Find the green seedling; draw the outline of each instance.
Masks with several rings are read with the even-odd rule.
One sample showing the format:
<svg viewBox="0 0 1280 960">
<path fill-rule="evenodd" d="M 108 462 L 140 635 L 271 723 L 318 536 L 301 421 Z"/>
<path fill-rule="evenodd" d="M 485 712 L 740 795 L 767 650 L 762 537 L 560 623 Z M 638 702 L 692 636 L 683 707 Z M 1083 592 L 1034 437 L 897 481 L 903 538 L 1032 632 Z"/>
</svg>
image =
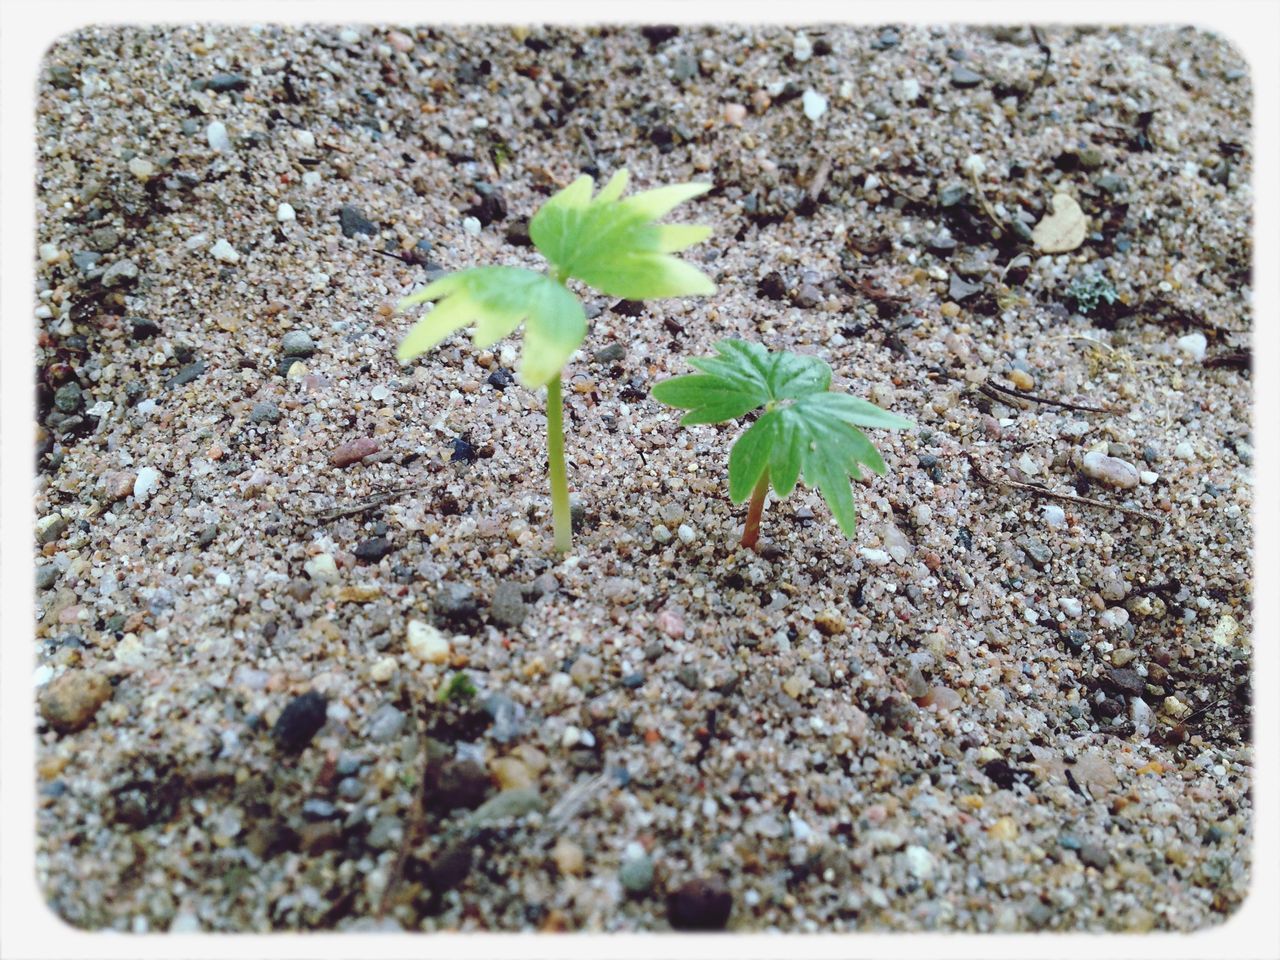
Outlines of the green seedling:
<svg viewBox="0 0 1280 960">
<path fill-rule="evenodd" d="M 547 273 L 511 266 L 478 267 L 445 276 L 400 301 L 400 310 L 427 301 L 440 301 L 405 335 L 396 354 L 403 363 L 435 347 L 457 330 L 474 322 L 473 342 L 481 349 L 492 345 L 524 324 L 524 339 L 516 379 L 527 388 L 547 387 L 548 461 L 556 551 L 565 552 L 571 547 L 571 520 L 564 451 L 561 379 L 563 368 L 586 335 L 586 316 L 581 302 L 566 288 L 570 278 L 582 282 L 609 296 L 637 300 L 715 293 L 715 286 L 705 274 L 672 255 L 710 237 L 709 225 L 660 225 L 655 222 L 679 204 L 707 192 L 709 184 L 680 184 L 649 190 L 621 199 L 628 182 L 627 170 L 619 170 L 593 198 L 593 179 L 584 175 L 548 200 L 531 220 L 528 231 L 535 246 L 549 262 Z"/>
<path fill-rule="evenodd" d="M 908 429 L 915 424 L 869 402 L 830 390 L 832 370 L 822 359 L 788 352 L 769 352 L 759 344 L 727 339 L 716 346 L 718 357 L 694 359 L 689 362 L 701 372 L 656 383 L 651 394 L 664 404 L 691 411 L 680 420 L 684 425 L 726 422 L 763 407 L 763 412 L 734 444 L 729 456 L 729 493 L 734 504 L 751 499 L 741 544 L 754 549 L 759 537 L 761 513 L 770 486 L 783 498 L 793 490 L 802 474 L 805 484 L 820 491 L 845 536 L 854 536 L 855 512 L 850 477 L 860 477 L 860 466 L 882 476 L 887 468 L 879 453 L 858 427 Z"/>
</svg>

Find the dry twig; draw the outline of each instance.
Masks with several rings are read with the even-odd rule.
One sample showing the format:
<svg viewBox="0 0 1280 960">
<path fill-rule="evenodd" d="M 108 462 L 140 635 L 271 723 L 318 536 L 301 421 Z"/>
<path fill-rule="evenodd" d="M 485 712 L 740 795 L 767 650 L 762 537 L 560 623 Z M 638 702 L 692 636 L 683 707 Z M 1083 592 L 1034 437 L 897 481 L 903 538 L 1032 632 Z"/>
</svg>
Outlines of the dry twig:
<svg viewBox="0 0 1280 960">
<path fill-rule="evenodd" d="M 987 476 L 978 466 L 972 455 L 966 452 L 966 456 L 976 477 L 984 484 L 1015 489 L 1024 490 L 1034 495 L 1089 506 L 1097 507 L 1137 517 L 1158 524 L 1163 522 L 1163 518 L 1132 508 L 1110 503 L 1100 500 L 1052 491 L 1040 485 Z"/>
</svg>

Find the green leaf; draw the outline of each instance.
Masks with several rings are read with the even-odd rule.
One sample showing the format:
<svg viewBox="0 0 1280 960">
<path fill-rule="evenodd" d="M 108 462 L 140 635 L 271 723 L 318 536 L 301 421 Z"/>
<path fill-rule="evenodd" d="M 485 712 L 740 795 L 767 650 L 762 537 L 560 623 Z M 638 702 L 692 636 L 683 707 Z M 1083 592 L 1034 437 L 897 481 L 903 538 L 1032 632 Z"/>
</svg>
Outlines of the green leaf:
<svg viewBox="0 0 1280 960">
<path fill-rule="evenodd" d="M 846 536 L 854 533 L 855 511 L 850 478 L 860 477 L 862 468 L 883 476 L 887 468 L 881 456 L 859 427 L 906 429 L 915 424 L 857 397 L 829 392 L 832 374 L 828 365 L 818 358 L 786 352 L 771 353 L 757 344 L 731 340 L 717 344 L 717 356 L 689 361 L 702 373 L 673 378 L 654 385 L 653 396 L 663 403 L 691 411 L 681 423 L 710 423 L 733 419 L 761 406 L 766 410 L 734 444 L 729 457 L 730 499 L 737 504 L 748 498 L 765 471 L 779 496 L 788 496 L 803 475 L 804 483 L 820 492 Z"/>
<path fill-rule="evenodd" d="M 396 356 L 403 363 L 437 346 L 450 335 L 474 321 L 476 328 L 472 339 L 479 348 L 487 347 L 513 332 L 524 320 L 525 334 L 517 378 L 528 387 L 543 386 L 558 374 L 586 336 L 586 317 L 580 302 L 564 287 L 546 275 L 521 268 L 497 266 L 476 268 L 447 275 L 399 302 L 400 311 L 423 301 L 440 301 L 403 337 Z"/>
<path fill-rule="evenodd" d="M 628 183 L 628 171 L 620 169 L 592 199 L 593 178 L 584 175 L 547 201 L 530 221 L 529 236 L 559 276 L 577 278 L 605 294 L 635 300 L 714 293 L 716 287 L 704 273 L 671 255 L 707 238 L 712 233 L 709 225 L 659 225 L 653 222 L 681 203 L 710 190 L 710 184 L 680 184 L 658 188 L 620 199 Z"/>
</svg>

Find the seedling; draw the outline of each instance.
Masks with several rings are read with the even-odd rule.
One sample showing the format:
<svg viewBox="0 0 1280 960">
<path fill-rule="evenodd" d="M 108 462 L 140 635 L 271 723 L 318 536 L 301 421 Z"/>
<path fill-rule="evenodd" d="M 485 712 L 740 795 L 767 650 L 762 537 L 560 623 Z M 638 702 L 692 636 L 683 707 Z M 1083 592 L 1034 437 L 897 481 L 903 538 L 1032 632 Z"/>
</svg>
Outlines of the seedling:
<svg viewBox="0 0 1280 960">
<path fill-rule="evenodd" d="M 556 549 L 562 553 L 571 547 L 571 519 L 564 453 L 561 380 L 563 368 L 585 337 L 587 327 L 583 305 L 566 287 L 574 278 L 609 296 L 637 300 L 715 293 L 715 286 L 704 273 L 671 255 L 710 237 L 709 225 L 659 225 L 654 222 L 679 204 L 709 190 L 710 184 L 680 184 L 649 190 L 621 200 L 629 179 L 627 170 L 619 170 L 593 198 L 593 178 L 583 175 L 544 204 L 530 222 L 528 234 L 549 263 L 547 274 L 511 266 L 478 267 L 445 276 L 400 301 L 399 310 L 426 301 L 440 301 L 403 339 L 396 354 L 402 363 L 433 348 L 456 331 L 474 321 L 473 343 L 483 349 L 514 332 L 524 320 L 524 340 L 516 378 L 524 387 L 547 387 L 548 462 Z"/>
<path fill-rule="evenodd" d="M 680 420 L 683 425 L 726 422 L 763 407 L 765 412 L 735 441 L 729 456 L 729 489 L 732 502 L 751 501 L 741 543 L 746 547 L 756 546 L 765 498 L 771 486 L 781 498 L 790 494 L 802 474 L 805 484 L 820 490 L 845 536 L 854 536 L 855 514 L 850 477 L 860 477 L 860 465 L 881 476 L 887 471 L 882 457 L 858 427 L 908 429 L 915 424 L 861 399 L 830 391 L 832 369 L 819 358 L 787 352 L 770 352 L 757 344 L 728 339 L 716 345 L 719 356 L 689 360 L 701 373 L 677 377 L 655 384 L 651 394 L 664 404 L 691 411 Z"/>
</svg>

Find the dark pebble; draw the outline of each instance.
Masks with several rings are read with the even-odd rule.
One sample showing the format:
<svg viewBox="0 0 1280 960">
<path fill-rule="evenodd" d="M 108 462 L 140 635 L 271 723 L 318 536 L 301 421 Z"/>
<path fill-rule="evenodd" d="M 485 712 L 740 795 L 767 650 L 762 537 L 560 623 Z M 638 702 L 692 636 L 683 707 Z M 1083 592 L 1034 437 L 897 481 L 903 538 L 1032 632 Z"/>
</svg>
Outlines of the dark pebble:
<svg viewBox="0 0 1280 960">
<path fill-rule="evenodd" d="M 490 619 L 497 625 L 516 629 L 522 624 L 528 613 L 528 608 L 524 600 L 522 584 L 512 581 L 503 581 L 496 586 L 490 607 Z"/>
<path fill-rule="evenodd" d="M 676 678 L 687 689 L 696 691 L 699 687 L 700 674 L 698 670 L 690 665 L 683 667 L 677 671 Z"/>
<path fill-rule="evenodd" d="M 211 523 L 204 526 L 201 530 L 198 536 L 197 540 L 199 547 L 206 547 L 213 542 L 217 535 L 218 531 L 218 525 Z"/>
<path fill-rule="evenodd" d="M 1145 690 L 1145 679 L 1132 669 L 1126 668 L 1108 668 L 1103 675 L 1103 682 L 1109 689 L 1131 696 L 1141 696 Z"/>
<path fill-rule="evenodd" d="M 500 367 L 488 376 L 487 382 L 496 389 L 500 390 L 504 390 L 514 382 L 514 378 L 511 372 L 505 368 Z"/>
<path fill-rule="evenodd" d="M 371 236 L 375 236 L 379 231 L 377 226 L 365 217 L 359 209 L 353 205 L 348 204 L 341 207 L 339 214 L 340 227 L 344 237 L 351 238 L 359 234 Z"/>
<path fill-rule="evenodd" d="M 947 255 L 955 251 L 957 247 L 957 243 L 953 236 L 948 232 L 940 232 L 930 237 L 925 240 L 925 246 L 931 252 L 937 255 Z"/>
<path fill-rule="evenodd" d="M 787 294 L 787 287 L 780 273 L 773 271 L 766 275 L 758 284 L 757 291 L 760 296 L 773 300 L 783 300 Z"/>
<path fill-rule="evenodd" d="M 261 401 L 254 406 L 250 414 L 250 421 L 255 424 L 268 423 L 276 423 L 280 421 L 282 415 L 278 405 L 270 401 Z"/>
<path fill-rule="evenodd" d="M 455 622 L 473 618 L 478 615 L 479 609 L 473 588 L 467 584 L 450 581 L 443 581 L 434 598 L 433 610 L 438 617 Z"/>
<path fill-rule="evenodd" d="M 76 79 L 72 70 L 64 65 L 57 64 L 50 66 L 48 73 L 49 79 L 53 86 L 59 89 L 70 89 L 76 85 Z"/>
<path fill-rule="evenodd" d="M 61 573 L 60 569 L 54 564 L 45 564 L 36 566 L 35 575 L 36 588 L 42 590 L 52 587 L 60 577 Z"/>
<path fill-rule="evenodd" d="M 623 676 L 620 681 L 623 686 L 629 689 L 637 689 L 645 683 L 646 677 L 643 672 L 635 672 Z"/>
<path fill-rule="evenodd" d="M 299 850 L 303 853 L 310 856 L 318 856 L 329 851 L 340 849 L 342 845 L 343 831 L 339 825 L 328 820 L 319 822 L 309 823 L 303 826 L 298 835 Z"/>
<path fill-rule="evenodd" d="M 951 72 L 951 82 L 953 86 L 964 89 L 976 87 L 983 82 L 983 77 L 963 63 L 957 63 Z"/>
<path fill-rule="evenodd" d="M 494 222 L 501 221 L 507 217 L 508 209 L 506 201 L 501 191 L 487 184 L 479 184 L 476 189 L 480 197 L 478 202 L 466 210 L 465 214 L 476 218 L 483 226 L 487 226 Z"/>
<path fill-rule="evenodd" d="M 668 897 L 668 920 L 673 928 L 679 930 L 704 931 L 724 930 L 732 911 L 733 903 L 732 895 L 723 882 L 717 878 L 705 879 L 699 878 L 685 883 Z"/>
<path fill-rule="evenodd" d="M 387 537 L 377 537 L 362 542 L 355 547 L 354 554 L 360 561 L 375 563 L 395 550 L 394 544 Z"/>
<path fill-rule="evenodd" d="M 592 358 L 594 362 L 601 363 L 612 363 L 620 361 L 624 359 L 626 355 L 626 347 L 619 343 L 612 343 L 602 348 L 594 353 Z"/>
<path fill-rule="evenodd" d="M 653 49 L 680 34 L 679 27 L 672 25 L 648 25 L 640 28 L 641 35 L 648 41 Z"/>
<path fill-rule="evenodd" d="M 452 451 L 450 458 L 450 463 L 459 463 L 470 464 L 474 462 L 477 456 L 475 447 L 466 439 L 462 437 L 458 437 L 451 441 L 452 447 Z"/>
<path fill-rule="evenodd" d="M 65 384 L 56 391 L 54 397 L 54 405 L 60 411 L 67 414 L 71 414 L 80 410 L 83 404 L 82 391 L 78 384 L 73 381 Z"/>
<path fill-rule="evenodd" d="M 881 51 L 893 48 L 900 42 L 900 35 L 896 29 L 890 27 L 882 30 L 877 37 L 870 45 L 873 50 Z"/>
<path fill-rule="evenodd" d="M 270 734 L 278 748 L 287 752 L 298 752 L 305 748 L 325 723 L 327 711 L 327 698 L 319 692 L 309 691 L 292 699 L 281 713 Z"/>
<path fill-rule="evenodd" d="M 474 809 L 482 803 L 492 788 L 491 780 L 485 768 L 474 760 L 455 760 L 447 762 L 442 766 L 435 789 L 431 791 L 429 803 L 436 812 L 445 813 L 459 808 Z"/>
<path fill-rule="evenodd" d="M 162 331 L 160 327 L 154 320 L 143 318 L 133 319 L 131 330 L 131 338 L 136 341 L 147 339 L 157 335 Z"/>
<path fill-rule="evenodd" d="M 207 81 L 206 89 L 219 93 L 224 92 L 244 90 L 248 84 L 247 79 L 242 75 L 231 73 L 217 73 Z"/>
<path fill-rule="evenodd" d="M 197 379 L 207 371 L 209 365 L 204 361 L 198 361 L 184 367 L 174 376 L 166 382 L 166 388 L 172 388 L 184 385 Z"/>
<path fill-rule="evenodd" d="M 533 245 L 529 232 L 529 220 L 522 218 L 511 222 L 507 227 L 505 233 L 506 241 L 514 246 L 527 247 Z"/>
</svg>

